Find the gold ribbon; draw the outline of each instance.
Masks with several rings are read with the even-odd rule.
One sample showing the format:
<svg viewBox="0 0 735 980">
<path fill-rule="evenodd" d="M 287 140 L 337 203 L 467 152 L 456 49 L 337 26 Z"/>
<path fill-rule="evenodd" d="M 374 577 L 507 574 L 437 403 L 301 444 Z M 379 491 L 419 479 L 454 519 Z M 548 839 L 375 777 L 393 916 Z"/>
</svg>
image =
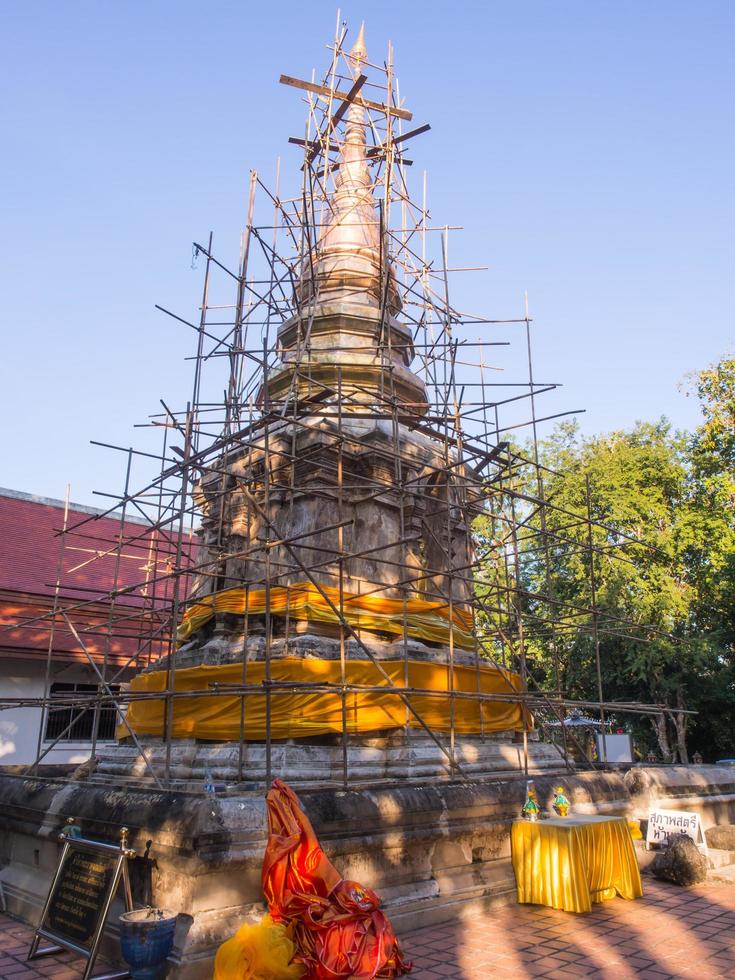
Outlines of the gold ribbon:
<svg viewBox="0 0 735 980">
<path fill-rule="evenodd" d="M 341 611 L 346 621 L 354 628 L 412 637 L 446 645 L 452 633 L 454 645 L 462 649 L 475 650 L 475 641 L 472 635 L 472 616 L 463 609 L 454 607 L 450 618 L 448 603 L 413 598 L 405 600 L 373 595 L 362 596 L 352 593 L 343 593 Z M 322 586 L 318 590 L 311 582 L 270 588 L 270 614 L 339 625 L 340 619 L 325 598 L 329 598 L 336 608 L 340 608 L 339 588 Z M 202 597 L 187 608 L 176 632 L 180 644 L 218 613 L 261 615 L 266 612 L 266 591 L 262 589 L 233 588 Z"/>
<path fill-rule="evenodd" d="M 172 737 L 237 742 L 241 735 L 241 719 L 244 715 L 243 735 L 246 740 L 263 740 L 266 736 L 267 704 L 270 700 L 270 732 L 273 739 L 296 738 L 342 732 L 341 664 L 338 660 L 275 658 L 271 661 L 271 682 L 335 685 L 337 690 L 272 689 L 269 698 L 264 687 L 241 695 L 236 692 L 214 695 L 208 690 L 213 684 L 262 685 L 266 675 L 263 661 L 240 663 L 182 668 L 175 671 L 175 692 L 200 692 L 173 699 Z M 517 730 L 524 728 L 524 708 L 517 702 L 481 702 L 468 698 L 450 698 L 447 692 L 452 684 L 455 692 L 471 694 L 515 693 L 522 688 L 518 674 L 492 667 L 455 666 L 452 673 L 447 665 L 414 661 L 381 661 L 394 687 L 405 688 L 407 665 L 408 687 L 425 693 L 409 693 L 410 702 L 432 730 L 461 734 Z M 346 730 L 349 735 L 400 728 L 406 724 L 419 729 L 419 722 L 406 708 L 404 701 L 370 661 L 350 660 L 345 663 L 345 683 L 373 689 L 345 692 Z M 165 714 L 165 699 L 154 697 L 130 701 L 126 719 L 137 734 L 163 735 Z M 131 683 L 131 693 L 149 694 L 166 690 L 166 671 L 139 674 Z M 129 734 L 123 725 L 117 731 L 118 738 Z M 526 710 L 525 719 L 528 728 L 533 723 Z"/>
</svg>

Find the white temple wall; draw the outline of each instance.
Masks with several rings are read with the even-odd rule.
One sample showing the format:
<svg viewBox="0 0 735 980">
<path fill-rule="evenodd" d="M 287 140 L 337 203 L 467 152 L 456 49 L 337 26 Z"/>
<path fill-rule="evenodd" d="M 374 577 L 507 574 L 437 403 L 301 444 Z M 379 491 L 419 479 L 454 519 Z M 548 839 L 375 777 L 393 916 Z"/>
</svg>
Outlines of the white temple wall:
<svg viewBox="0 0 735 980">
<path fill-rule="evenodd" d="M 0 765 L 29 765 L 36 759 L 39 730 L 44 723 L 45 713 L 41 705 L 0 710 Z M 22 660 L 2 657 L 0 661 L 0 696 L 16 698 L 43 698 L 45 682 L 45 662 Z M 58 743 L 43 759 L 41 764 L 81 764 L 89 759 L 91 744 L 87 741 L 65 741 Z M 51 682 L 58 681 L 92 684 L 97 681 L 92 669 L 81 665 L 54 663 L 52 667 Z M 50 743 L 42 742 L 42 748 Z"/>
</svg>

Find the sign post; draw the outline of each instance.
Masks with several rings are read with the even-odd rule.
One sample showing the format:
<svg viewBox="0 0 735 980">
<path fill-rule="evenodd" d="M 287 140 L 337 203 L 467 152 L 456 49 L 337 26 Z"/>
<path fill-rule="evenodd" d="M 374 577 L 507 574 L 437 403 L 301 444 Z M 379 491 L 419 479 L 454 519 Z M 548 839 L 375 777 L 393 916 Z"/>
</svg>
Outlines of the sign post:
<svg viewBox="0 0 735 980">
<path fill-rule="evenodd" d="M 121 880 L 126 911 L 132 911 L 133 906 L 127 861 L 137 853 L 128 847 L 128 829 L 121 828 L 119 845 L 89 840 L 77 835 L 78 830 L 70 819 L 70 826 L 59 835 L 64 847 L 27 958 L 30 960 L 65 949 L 83 956 L 88 962 L 81 980 L 122 980 L 131 976 L 128 970 L 92 975 L 107 916 Z M 51 940 L 52 945 L 39 948 L 41 939 Z"/>
</svg>

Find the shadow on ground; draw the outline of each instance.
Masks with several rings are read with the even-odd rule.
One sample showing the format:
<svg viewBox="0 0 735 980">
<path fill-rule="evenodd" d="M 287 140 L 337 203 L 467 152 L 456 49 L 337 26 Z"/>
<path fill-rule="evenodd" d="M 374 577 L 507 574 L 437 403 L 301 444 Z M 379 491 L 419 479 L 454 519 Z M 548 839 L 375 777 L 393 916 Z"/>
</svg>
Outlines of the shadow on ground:
<svg viewBox="0 0 735 980">
<path fill-rule="evenodd" d="M 533 906 L 507 906 L 476 914 L 451 924 L 419 930 L 403 937 L 406 950 L 415 963 L 412 976 L 419 980 L 446 978 L 473 980 L 501 975 L 504 979 L 533 978 L 595 977 L 616 980 L 631 977 L 659 978 L 695 978 L 699 980 L 735 977 L 735 889 L 727 885 L 704 885 L 690 890 L 646 879 L 644 897 L 632 903 L 619 899 L 595 906 L 591 914 L 579 915 Z"/>
</svg>

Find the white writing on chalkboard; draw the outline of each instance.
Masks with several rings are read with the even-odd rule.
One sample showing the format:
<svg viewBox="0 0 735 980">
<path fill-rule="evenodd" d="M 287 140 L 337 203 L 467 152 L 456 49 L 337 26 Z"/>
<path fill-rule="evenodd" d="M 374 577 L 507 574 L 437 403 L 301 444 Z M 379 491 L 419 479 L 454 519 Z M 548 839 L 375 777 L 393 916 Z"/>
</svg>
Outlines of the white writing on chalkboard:
<svg viewBox="0 0 735 980">
<path fill-rule="evenodd" d="M 115 869 L 119 862 L 119 856 L 113 852 L 97 855 L 76 851 L 72 840 L 60 865 L 56 882 L 51 894 L 47 911 L 47 926 L 61 938 L 66 938 L 87 948 L 95 936 L 99 923 L 99 919 L 104 913 L 106 896 L 116 880 Z"/>
</svg>

